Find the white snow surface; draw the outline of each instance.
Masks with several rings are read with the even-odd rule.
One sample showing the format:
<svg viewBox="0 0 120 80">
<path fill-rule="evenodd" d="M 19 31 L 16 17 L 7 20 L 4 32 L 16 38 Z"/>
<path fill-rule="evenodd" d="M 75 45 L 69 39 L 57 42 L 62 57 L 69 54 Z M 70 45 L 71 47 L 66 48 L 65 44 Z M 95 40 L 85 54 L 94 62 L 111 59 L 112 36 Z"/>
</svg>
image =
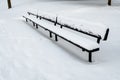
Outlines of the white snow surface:
<svg viewBox="0 0 120 80">
<path fill-rule="evenodd" d="M 120 43 L 119 45 L 120 39 L 119 35 L 120 33 L 120 1 L 116 0 L 112 1 L 112 6 L 107 6 L 107 0 L 12 0 L 13 5 L 13 8 L 9 10 L 7 8 L 7 4 L 6 0 L 0 0 L 0 80 L 82 80 L 120 80 L 120 52 Z M 49 39 L 49 33 L 47 33 L 43 30 L 40 31 L 42 32 L 38 32 L 31 27 L 31 25 L 25 23 L 25 21 L 20 17 L 23 15 L 28 11 L 31 10 L 35 10 L 35 9 L 60 15 L 68 17 L 75 19 L 83 19 L 88 21 L 99 22 L 106 25 L 111 28 L 110 29 L 110 33 L 107 41 L 103 42 L 100 43 L 100 51 L 98 52 L 93 53 L 93 63 L 92 63 L 87 62 L 87 58 L 88 53 L 84 52 L 83 52 L 78 48 L 71 44 L 59 38 L 59 41 L 56 43 L 53 39 Z"/>
</svg>

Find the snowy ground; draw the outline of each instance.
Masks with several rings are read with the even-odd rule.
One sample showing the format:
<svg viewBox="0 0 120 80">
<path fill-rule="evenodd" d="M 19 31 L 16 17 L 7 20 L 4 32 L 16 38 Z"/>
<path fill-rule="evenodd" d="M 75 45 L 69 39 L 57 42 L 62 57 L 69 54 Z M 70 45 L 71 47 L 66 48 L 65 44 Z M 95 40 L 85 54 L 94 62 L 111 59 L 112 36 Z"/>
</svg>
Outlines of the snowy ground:
<svg viewBox="0 0 120 80">
<path fill-rule="evenodd" d="M 0 80 L 81 80 L 79 79 L 86 80 L 120 80 L 120 53 L 119 55 L 120 49 L 120 43 L 119 45 L 120 39 L 119 35 L 120 33 L 120 1 L 118 0 L 114 0 L 113 4 L 114 5 L 110 7 L 106 5 L 107 0 L 65 0 L 18 0 L 12 0 L 13 4 L 13 8 L 9 10 L 7 10 L 7 8 L 6 1 L 0 0 Z M 110 32 L 109 36 L 108 41 L 100 43 L 100 51 L 95 53 L 93 56 L 94 60 L 93 63 L 88 63 L 87 60 L 87 53 L 82 51 L 78 48 L 61 39 L 60 38 L 58 43 L 57 43 L 53 40 L 49 39 L 48 34 L 43 30 L 40 31 L 42 32 L 38 32 L 31 27 L 31 25 L 25 23 L 25 21 L 21 19 L 21 17 L 25 12 L 29 10 L 34 10 L 32 9 L 54 13 L 65 16 L 77 19 L 82 19 L 102 23 L 106 25 L 110 28 Z"/>
</svg>

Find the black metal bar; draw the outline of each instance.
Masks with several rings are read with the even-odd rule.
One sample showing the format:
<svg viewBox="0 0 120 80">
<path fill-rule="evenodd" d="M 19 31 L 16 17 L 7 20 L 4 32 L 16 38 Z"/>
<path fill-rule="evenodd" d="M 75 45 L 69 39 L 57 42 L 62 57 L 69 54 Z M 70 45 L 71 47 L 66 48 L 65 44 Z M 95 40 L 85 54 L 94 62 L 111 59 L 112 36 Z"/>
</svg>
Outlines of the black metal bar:
<svg viewBox="0 0 120 80">
<path fill-rule="evenodd" d="M 36 24 L 36 29 L 38 29 L 38 24 Z"/>
<path fill-rule="evenodd" d="M 42 19 L 40 15 L 39 17 L 40 21 Z"/>
<path fill-rule="evenodd" d="M 54 25 L 55 27 L 57 23 L 54 23 Z"/>
<path fill-rule="evenodd" d="M 64 25 L 60 25 L 60 28 L 64 27 L 62 26 Z"/>
<path fill-rule="evenodd" d="M 30 12 L 26 12 L 30 15 L 32 15 L 36 16 L 36 15 Z"/>
<path fill-rule="evenodd" d="M 99 44 L 101 39 L 102 38 L 97 38 L 97 43 Z"/>
<path fill-rule="evenodd" d="M 35 26 L 35 22 L 33 22 L 33 26 Z"/>
<path fill-rule="evenodd" d="M 109 32 L 109 27 L 106 31 L 106 33 L 104 39 L 105 40 L 107 40 Z"/>
<path fill-rule="evenodd" d="M 99 48 L 95 48 L 97 49 L 90 50 L 87 52 L 95 52 L 101 50 Z"/>
<path fill-rule="evenodd" d="M 55 34 L 55 41 L 58 41 L 57 34 Z"/>
<path fill-rule="evenodd" d="M 56 21 L 54 23 L 55 27 L 56 25 L 58 21 L 57 22 L 58 18 L 59 17 L 56 17 Z"/>
<path fill-rule="evenodd" d="M 49 31 L 50 35 L 50 38 L 52 38 L 52 33 L 53 32 Z"/>
<path fill-rule="evenodd" d="M 88 56 L 89 62 L 92 62 L 92 52 L 89 52 L 89 58 Z"/>
<path fill-rule="evenodd" d="M 26 17 L 26 22 L 28 22 L 27 18 Z"/>
<path fill-rule="evenodd" d="M 38 18 L 38 15 L 35 17 Z"/>
</svg>

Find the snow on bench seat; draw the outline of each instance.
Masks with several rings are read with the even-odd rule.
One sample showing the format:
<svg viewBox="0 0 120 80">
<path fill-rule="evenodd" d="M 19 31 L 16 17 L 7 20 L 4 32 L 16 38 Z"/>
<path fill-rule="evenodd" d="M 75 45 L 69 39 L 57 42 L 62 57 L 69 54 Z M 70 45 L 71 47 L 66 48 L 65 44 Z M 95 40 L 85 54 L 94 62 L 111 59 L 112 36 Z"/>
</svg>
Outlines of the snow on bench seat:
<svg viewBox="0 0 120 80">
<path fill-rule="evenodd" d="M 78 35 L 65 30 L 58 27 L 56 27 L 52 24 L 48 24 L 50 23 L 48 21 L 40 20 L 34 17 L 30 16 L 24 16 L 27 18 L 31 20 L 40 26 L 44 27 L 44 28 L 49 30 L 53 33 L 58 35 L 58 36 L 66 39 L 74 43 L 87 50 L 88 51 L 94 51 L 95 49 L 99 49 L 99 45 L 97 43 L 85 38 Z"/>
</svg>

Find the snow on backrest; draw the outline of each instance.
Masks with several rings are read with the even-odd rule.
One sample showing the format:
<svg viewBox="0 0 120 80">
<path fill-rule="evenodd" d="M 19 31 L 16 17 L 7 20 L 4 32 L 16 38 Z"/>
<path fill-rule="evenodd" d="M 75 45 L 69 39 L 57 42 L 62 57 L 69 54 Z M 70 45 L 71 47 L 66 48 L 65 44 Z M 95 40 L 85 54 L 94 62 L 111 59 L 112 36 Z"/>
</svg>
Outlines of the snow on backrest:
<svg viewBox="0 0 120 80">
<path fill-rule="evenodd" d="M 85 20 L 75 19 L 66 18 L 61 16 L 58 17 L 58 22 L 62 24 L 67 25 L 75 29 L 81 30 L 86 32 L 90 34 L 97 35 L 99 36 L 100 35 L 102 39 L 104 39 L 106 32 L 106 30 L 109 28 L 105 27 L 107 26 L 99 23 L 94 23 L 89 21 L 89 22 Z"/>
<path fill-rule="evenodd" d="M 56 21 L 56 17 L 58 17 L 54 14 L 49 13 L 51 12 L 47 12 L 36 10 L 31 10 L 28 12 L 30 12 L 36 15 L 46 18 L 51 20 Z"/>
<path fill-rule="evenodd" d="M 56 21 L 56 15 L 52 14 L 51 14 L 48 12 L 38 12 L 38 15 L 43 17 L 45 18 L 52 19 L 50 20 Z"/>
</svg>

